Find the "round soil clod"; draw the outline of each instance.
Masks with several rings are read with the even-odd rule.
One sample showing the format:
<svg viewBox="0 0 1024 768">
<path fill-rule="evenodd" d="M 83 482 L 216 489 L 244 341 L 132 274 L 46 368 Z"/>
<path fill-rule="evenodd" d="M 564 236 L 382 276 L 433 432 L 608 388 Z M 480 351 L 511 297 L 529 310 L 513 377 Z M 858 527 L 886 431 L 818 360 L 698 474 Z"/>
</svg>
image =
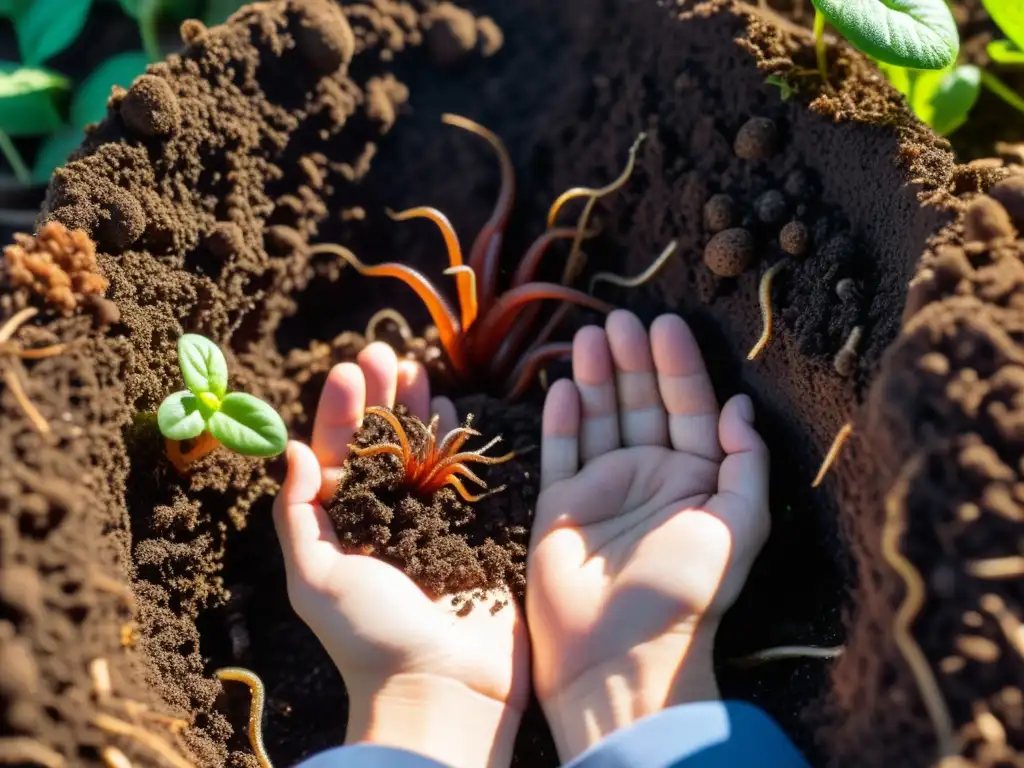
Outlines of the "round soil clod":
<svg viewBox="0 0 1024 768">
<path fill-rule="evenodd" d="M 471 12 L 447 2 L 441 2 L 425 15 L 424 20 L 426 25 L 425 41 L 433 61 L 438 65 L 444 67 L 455 64 L 476 48 L 478 40 L 478 30 L 477 21 Z"/>
<path fill-rule="evenodd" d="M 120 102 L 120 114 L 127 127 L 137 135 L 148 138 L 169 136 L 178 130 L 181 120 L 180 106 L 174 93 L 167 81 L 155 75 L 141 75 L 134 82 Z"/>
<path fill-rule="evenodd" d="M 987 193 L 990 197 L 999 202 L 1008 213 L 1013 224 L 1018 232 L 1024 232 L 1024 171 L 1009 177 L 992 186 Z"/>
<path fill-rule="evenodd" d="M 747 160 L 758 161 L 767 159 L 775 155 L 779 148 L 779 141 L 778 130 L 774 121 L 764 117 L 755 117 L 748 120 L 739 130 L 734 141 L 734 151 L 737 156 Z"/>
<path fill-rule="evenodd" d="M 806 225 L 799 221 L 789 221 L 782 229 L 779 234 L 779 244 L 783 251 L 796 258 L 801 258 L 806 255 L 810 238 L 809 231 Z"/>
<path fill-rule="evenodd" d="M 1012 239 L 1016 237 L 1016 232 L 1005 208 L 998 202 L 990 197 L 984 196 L 978 196 L 969 204 L 964 219 L 964 234 L 966 242 L 974 242 L 987 243 L 1001 238 Z"/>
<path fill-rule="evenodd" d="M 784 195 L 777 190 L 768 190 L 762 194 L 755 200 L 754 207 L 758 219 L 764 224 L 775 224 L 781 222 L 789 212 L 789 205 Z"/>
<path fill-rule="evenodd" d="M 718 233 L 707 244 L 704 251 L 704 262 L 713 273 L 721 277 L 736 277 L 743 273 L 753 261 L 755 251 L 754 238 L 748 230 L 741 228 L 731 228 Z"/>
<path fill-rule="evenodd" d="M 737 206 L 730 195 L 723 193 L 719 193 L 712 196 L 705 204 L 703 208 L 704 227 L 711 233 L 717 233 L 733 226 L 737 221 L 738 217 Z"/>
<path fill-rule="evenodd" d="M 296 15 L 293 33 L 296 41 L 297 49 L 313 70 L 322 76 L 329 75 L 348 65 L 354 56 L 355 46 L 355 36 L 347 19 L 339 6 L 327 0 L 291 0 Z"/>
</svg>

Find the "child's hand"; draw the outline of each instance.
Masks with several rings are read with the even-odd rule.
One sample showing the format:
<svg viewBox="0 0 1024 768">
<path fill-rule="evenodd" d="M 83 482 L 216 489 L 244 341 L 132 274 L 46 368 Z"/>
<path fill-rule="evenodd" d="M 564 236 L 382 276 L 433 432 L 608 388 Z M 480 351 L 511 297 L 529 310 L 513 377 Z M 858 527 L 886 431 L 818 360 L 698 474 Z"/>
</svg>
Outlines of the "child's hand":
<svg viewBox="0 0 1024 768">
<path fill-rule="evenodd" d="M 619 310 L 608 317 L 606 331 L 592 326 L 578 332 L 573 347 L 573 381 L 557 381 L 548 393 L 543 416 L 541 491 L 532 536 L 528 570 L 527 613 L 533 648 L 534 685 L 553 730 L 561 757 L 566 761 L 612 731 L 672 704 L 719 697 L 712 667 L 712 643 L 720 617 L 735 600 L 769 531 L 767 449 L 754 429 L 752 403 L 745 395 L 732 398 L 721 412 L 695 339 L 686 324 L 675 315 L 657 318 L 649 336 L 636 316 Z"/>
<path fill-rule="evenodd" d="M 348 447 L 368 405 L 394 406 L 396 398 L 425 422 L 431 407 L 441 415 L 441 433 L 457 426 L 454 404 L 440 397 L 431 405 L 426 375 L 421 366 L 407 361 L 399 362 L 390 347 L 376 342 L 360 353 L 358 364 L 344 363 L 333 368 L 325 385 L 314 424 L 312 448 L 293 441 L 288 448 L 288 477 L 275 503 L 274 518 L 286 565 L 289 597 L 295 610 L 319 638 L 343 676 L 350 697 L 347 743 L 368 742 L 404 748 L 457 767 L 509 765 L 515 734 L 528 693 L 528 640 L 514 601 L 492 616 L 486 606 L 476 608 L 465 618 L 456 618 L 450 597 L 431 602 L 411 580 L 394 567 L 371 557 L 344 553 L 322 505 L 333 493 Z"/>
</svg>

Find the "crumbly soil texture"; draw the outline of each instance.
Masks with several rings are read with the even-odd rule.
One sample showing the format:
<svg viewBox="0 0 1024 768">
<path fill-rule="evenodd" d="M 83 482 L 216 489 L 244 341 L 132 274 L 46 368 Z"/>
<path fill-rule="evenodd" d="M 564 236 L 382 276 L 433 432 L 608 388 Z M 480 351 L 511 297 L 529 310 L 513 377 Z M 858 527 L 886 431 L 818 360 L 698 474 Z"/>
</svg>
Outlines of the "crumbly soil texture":
<svg viewBox="0 0 1024 768">
<path fill-rule="evenodd" d="M 273 0 L 246 7 L 222 28 L 182 25 L 183 48 L 109 101 L 108 115 L 51 183 L 41 217 L 89 233 L 106 287 L 104 302 L 76 300 L 70 313 L 47 302 L 46 285 L 0 281 L 0 316 L 40 309 L 0 352 L 0 764 L 99 765 L 114 747 L 139 766 L 164 765 L 172 754 L 200 766 L 255 765 L 245 734 L 248 700 L 240 685 L 221 686 L 212 673 L 226 664 L 249 667 L 266 683 L 265 740 L 273 759 L 284 766 L 344 740 L 344 683 L 317 641 L 290 609 L 270 512 L 284 464 L 211 452 L 182 477 L 169 465 L 153 417 L 160 400 L 180 387 L 174 344 L 183 332 L 204 333 L 225 349 L 233 386 L 271 402 L 296 438 L 308 440 L 320 390 L 332 364 L 353 358 L 367 342 L 360 332 L 376 311 L 396 307 L 423 337 L 398 346 L 438 370 L 437 343 L 424 307 L 397 281 L 361 277 L 331 257 L 309 254 L 313 243 L 340 242 L 368 262 L 407 261 L 446 287 L 441 238 L 427 222 L 394 223 L 384 211 L 432 204 L 447 214 L 466 243 L 489 216 L 499 187 L 498 164 L 482 140 L 440 123 L 446 111 L 474 118 L 505 140 L 517 173 L 516 207 L 504 243 L 502 281 L 542 228 L 547 207 L 565 188 L 603 185 L 619 175 L 637 134 L 647 134 L 626 187 L 596 206 L 600 234 L 586 243 L 587 271 L 637 275 L 674 239 L 678 250 L 652 281 L 633 289 L 598 283 L 596 292 L 648 320 L 667 310 L 684 315 L 702 344 L 719 397 L 748 392 L 772 455 L 772 535 L 742 596 L 721 627 L 716 654 L 723 694 L 757 702 L 781 723 L 816 766 L 935 766 L 938 745 L 951 745 L 975 766 L 1019 764 L 1024 754 L 1019 536 L 1023 515 L 1024 306 L 1020 235 L 1024 222 L 1020 168 L 1008 161 L 960 166 L 948 144 L 917 123 L 870 63 L 845 47 L 831 49 L 833 91 L 798 73 L 815 66 L 809 31 L 731 0 L 701 3 L 593 2 L 445 2 Z M 392 555 L 430 590 L 449 590 L 439 566 L 476 565 L 489 537 L 500 555 L 473 576 L 522 588 L 524 543 L 536 492 L 541 388 L 512 409 L 471 388 L 457 403 L 488 438 L 499 433 L 521 456 L 484 476 L 509 490 L 470 507 L 437 498 L 409 509 L 404 530 L 433 532 Z M 551 739 L 535 706 L 521 729 L 514 762 L 531 768 L 558 765 Z M 746 666 L 735 661 L 765 649 L 792 646 L 844 649 L 839 658 L 796 657 Z M 758 283 L 778 263 L 768 290 L 775 334 L 755 361 L 746 357 L 763 330 Z M 844 423 L 854 430 L 820 488 L 810 487 L 823 457 Z M 67 343 L 54 356 L 22 360 L 16 351 Z M 765 79 L 781 72 L 798 86 L 789 99 Z M 437 559 L 445 535 L 460 542 L 451 561 Z M 558 280 L 568 244 L 542 270 Z M 589 316 L 571 315 L 562 338 Z"/>
</svg>

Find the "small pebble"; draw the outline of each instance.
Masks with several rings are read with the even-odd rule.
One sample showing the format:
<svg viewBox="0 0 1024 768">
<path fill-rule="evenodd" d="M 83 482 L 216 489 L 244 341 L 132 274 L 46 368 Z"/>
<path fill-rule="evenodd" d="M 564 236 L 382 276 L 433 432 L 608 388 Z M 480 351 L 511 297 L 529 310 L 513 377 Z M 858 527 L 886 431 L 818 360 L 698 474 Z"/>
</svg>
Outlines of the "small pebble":
<svg viewBox="0 0 1024 768">
<path fill-rule="evenodd" d="M 857 297 L 859 293 L 855 280 L 851 278 L 843 278 L 837 282 L 835 289 L 837 297 L 844 302 L 851 300 Z"/>
<path fill-rule="evenodd" d="M 705 204 L 703 208 L 703 215 L 705 228 L 712 233 L 717 233 L 734 225 L 737 217 L 737 208 L 731 196 L 723 193 L 719 193 L 712 196 Z"/>
<path fill-rule="evenodd" d="M 740 228 L 731 228 L 718 233 L 706 245 L 704 253 L 704 261 L 707 267 L 715 274 L 722 277 L 735 277 L 741 274 L 752 263 L 754 256 L 754 238 L 748 230 Z"/>
<path fill-rule="evenodd" d="M 774 121 L 768 118 L 760 117 L 750 118 L 739 130 L 734 141 L 734 152 L 738 157 L 749 160 L 764 160 L 774 155 L 778 149 L 778 133 Z"/>
<path fill-rule="evenodd" d="M 181 112 L 177 98 L 168 82 L 162 78 L 154 75 L 145 74 L 137 77 L 120 103 L 120 115 L 126 126 L 135 133 L 144 137 L 165 137 L 173 134 L 180 128 Z"/>
<path fill-rule="evenodd" d="M 760 221 L 767 224 L 774 224 L 783 220 L 787 214 L 789 207 L 784 195 L 780 192 L 776 190 L 768 190 L 762 194 L 755 200 L 754 207 Z"/>
<path fill-rule="evenodd" d="M 1000 203 L 1007 212 L 1013 224 L 1019 232 L 1024 232 L 1024 174 L 1017 174 L 1000 181 L 988 190 L 988 195 Z"/>
<path fill-rule="evenodd" d="M 804 256 L 807 252 L 809 241 L 809 232 L 807 226 L 802 222 L 794 220 L 787 223 L 780 232 L 779 237 L 779 244 L 783 251 L 790 255 L 798 258 Z"/>
<path fill-rule="evenodd" d="M 987 243 L 1000 238 L 1007 238 L 1012 239 L 1016 237 L 1016 233 L 1007 211 L 1000 203 L 990 197 L 982 195 L 977 197 L 969 204 L 964 217 L 964 234 L 966 243 L 975 242 Z"/>
</svg>

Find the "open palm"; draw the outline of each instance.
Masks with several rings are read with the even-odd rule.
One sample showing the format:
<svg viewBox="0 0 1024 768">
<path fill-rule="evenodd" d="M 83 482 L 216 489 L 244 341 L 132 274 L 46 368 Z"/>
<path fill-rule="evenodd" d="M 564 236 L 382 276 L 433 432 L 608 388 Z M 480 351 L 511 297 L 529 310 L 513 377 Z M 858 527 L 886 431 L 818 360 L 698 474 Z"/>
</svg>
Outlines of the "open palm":
<svg viewBox="0 0 1024 768">
<path fill-rule="evenodd" d="M 541 701 L 555 701 L 595 676 L 606 686 L 635 675 L 660 677 L 646 684 L 663 706 L 673 699 L 671 688 L 684 676 L 683 658 L 696 641 L 709 651 L 718 618 L 733 603 L 768 532 L 766 447 L 753 429 L 752 404 L 744 395 L 733 399 L 720 412 L 708 374 L 692 333 L 680 317 L 662 316 L 652 325 L 650 336 L 632 314 L 618 311 L 608 318 L 606 330 L 592 327 L 581 330 L 574 341 L 573 380 L 556 382 L 545 403 L 542 445 L 542 486 L 529 556 L 527 611 L 534 651 L 534 683 Z"/>
<path fill-rule="evenodd" d="M 456 617 L 451 596 L 432 601 L 400 570 L 376 558 L 343 551 L 322 503 L 333 495 L 350 442 L 360 425 L 367 406 L 405 404 L 413 414 L 426 421 L 430 410 L 440 416 L 442 432 L 457 427 L 454 404 L 442 397 L 430 402 L 427 379 L 422 367 L 409 361 L 399 362 L 391 348 L 379 343 L 366 347 L 356 363 L 336 365 L 327 379 L 316 416 L 311 447 L 292 442 L 288 449 L 289 475 L 275 505 L 275 521 L 285 558 L 289 595 L 294 609 L 319 638 L 344 677 L 351 698 L 381 690 L 398 676 L 445 678 L 491 700 L 522 711 L 528 692 L 528 642 L 515 602 L 494 614 L 478 607 L 465 617 Z"/>
</svg>

